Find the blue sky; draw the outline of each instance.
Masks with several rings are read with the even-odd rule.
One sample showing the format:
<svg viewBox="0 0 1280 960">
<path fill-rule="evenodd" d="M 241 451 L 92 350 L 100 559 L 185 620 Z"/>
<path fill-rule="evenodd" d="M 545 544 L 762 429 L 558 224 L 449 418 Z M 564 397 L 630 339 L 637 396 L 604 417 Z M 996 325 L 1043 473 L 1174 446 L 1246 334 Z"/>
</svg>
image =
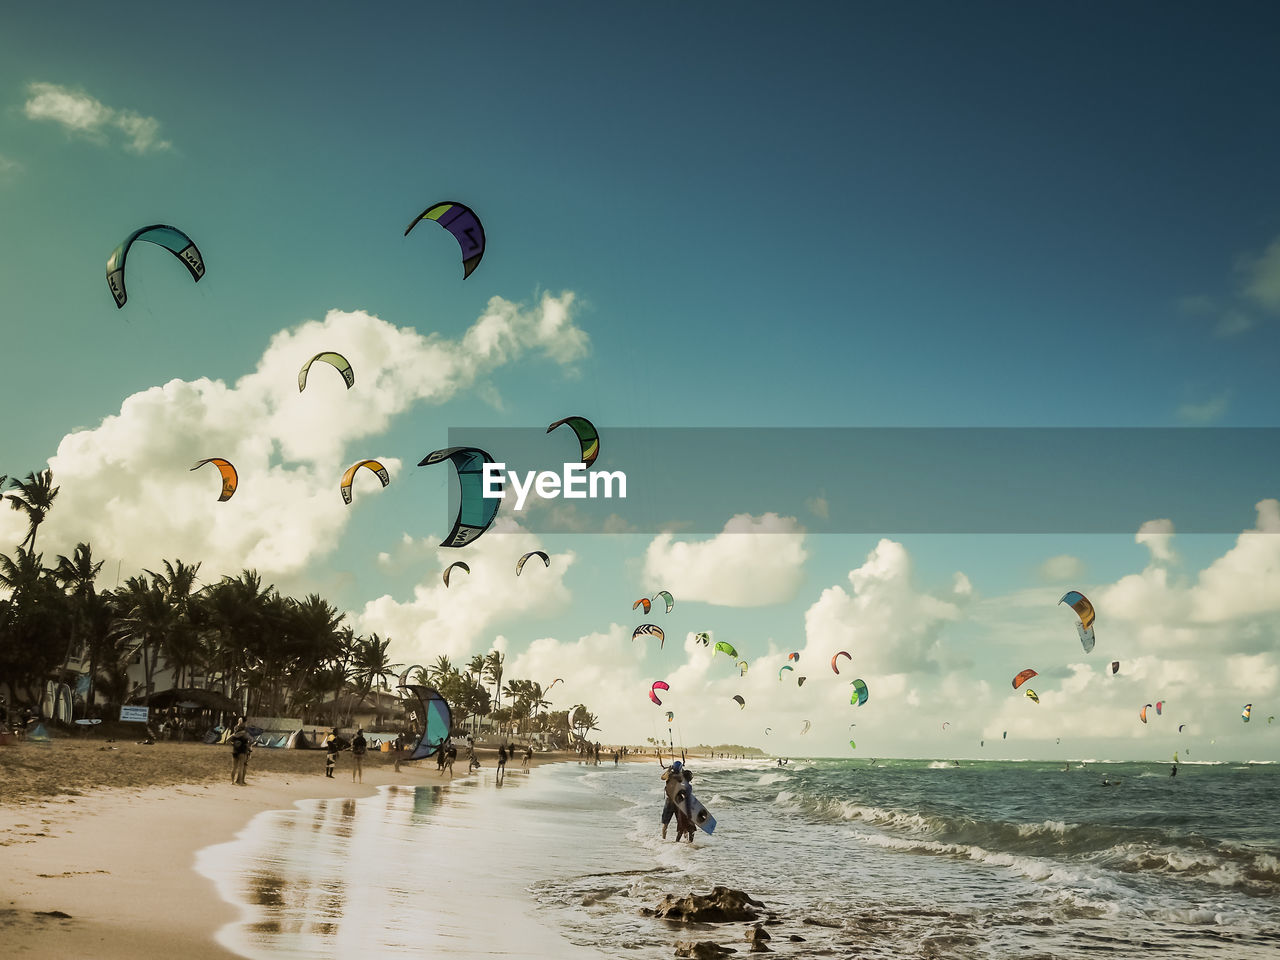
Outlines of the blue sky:
<svg viewBox="0 0 1280 960">
<path fill-rule="evenodd" d="M 47 552 L 65 552 L 92 532 L 96 554 L 153 568 L 163 557 L 201 558 L 209 575 L 237 571 L 251 555 L 270 581 L 298 593 L 320 590 L 378 631 L 435 616 L 444 597 L 411 607 L 416 584 L 438 584 L 446 481 L 413 466 L 452 426 L 541 426 L 574 412 L 609 426 L 1276 426 L 1280 310 L 1280 133 L 1274 123 L 1280 14 L 1270 5 L 1127 4 L 1121 10 L 1063 10 L 1014 4 L 732 4 L 626 10 L 588 4 L 383 5 L 376 13 L 337 5 L 274 5 L 261 11 L 188 11 L 149 3 L 103 17 L 99 5 L 8 9 L 0 19 L 0 285 L 5 296 L 3 472 L 22 475 L 54 461 L 67 488 L 49 524 Z M 876 601 L 914 611 L 932 643 L 966 650 L 975 665 L 902 672 L 901 701 L 938 702 L 951 674 L 1002 683 L 994 625 L 1038 589 L 1049 599 L 1035 629 L 1062 630 L 1062 663 L 1076 640 L 1052 602 L 1068 587 L 1119 590 L 1126 576 L 1166 576 L 1166 585 L 1195 609 L 1201 637 L 1260 635 L 1263 657 L 1212 676 L 1214 703 L 1236 704 L 1235 675 L 1255 678 L 1245 698 L 1280 700 L 1280 608 L 1225 611 L 1194 593 L 1204 574 L 1258 523 L 1254 501 L 1227 504 L 1240 523 L 1217 535 L 1178 536 L 1175 560 L 1136 543 L 1134 529 L 1093 537 L 891 537 L 909 556 L 909 591 Z M 780 518 L 777 536 L 802 538 L 777 598 L 757 608 L 725 601 L 722 584 L 664 582 L 684 570 L 648 532 L 618 538 L 567 535 L 542 539 L 565 559 L 546 597 L 504 595 L 475 629 L 404 639 L 404 658 L 482 651 L 501 638 L 532 672 L 540 666 L 530 644 L 552 639 L 560 656 L 589 660 L 578 640 L 615 622 L 630 635 L 629 599 L 668 585 L 688 615 L 679 628 L 735 631 L 762 654 L 806 637 L 806 616 L 877 548 L 878 536 L 803 536 L 813 517 Z M 361 326 L 363 348 L 395 338 L 395 330 L 457 345 L 447 390 L 425 361 L 405 401 L 347 414 L 322 459 L 295 432 L 292 455 L 269 428 L 258 437 L 252 399 L 276 382 L 273 337 L 284 347 L 353 328 L 344 316 L 379 317 Z M 198 483 L 165 502 L 165 519 L 139 536 L 146 478 L 101 492 L 124 473 L 144 470 L 140 459 L 112 465 L 103 420 L 144 395 L 114 428 L 135 459 L 182 453 L 237 430 L 275 472 L 278 490 L 255 509 L 258 520 L 186 505 Z M 332 538 L 308 539 L 306 520 L 270 549 L 245 551 L 280 504 L 305 499 L 331 463 L 397 458 L 387 491 L 358 487 L 346 515 L 315 514 Z M 138 247 L 130 262 L 130 303 L 117 311 L 102 265 L 132 228 L 173 222 L 195 237 L 209 269 L 196 285 L 166 252 Z M 464 283 L 455 244 L 442 230 L 403 227 L 434 200 L 470 203 L 485 222 L 488 251 Z M 1100 604 L 1099 649 L 1088 663 L 1100 670 L 1109 613 L 1123 624 L 1126 653 L 1196 663 L 1196 648 L 1153 635 L 1152 611 Z M 520 334 L 476 363 L 465 338 L 479 317 L 499 314 Z M 696 662 L 697 652 L 634 661 L 626 638 L 595 641 L 641 676 Z M 688 708 L 707 738 L 759 741 L 699 712 L 724 690 L 700 685 Z M 980 600 L 922 616 L 909 597 L 953 600 L 953 575 L 962 571 Z M 1150 746 L 1101 737 L 1107 719 L 1074 732 L 1097 752 L 1140 756 Z M 881 753 L 940 750 L 925 734 L 895 736 L 887 713 Z M 630 740 L 650 720 L 618 711 L 603 735 Z M 623 701 L 635 678 L 622 669 L 591 675 Z M 340 394 L 316 382 L 304 397 L 335 412 Z M 536 331 L 547 310 L 566 316 L 559 339 Z M 1043 719 L 1030 754 L 1058 736 Z M 264 400 L 293 417 L 298 397 Z M 414 372 L 386 361 L 387 385 Z"/>
</svg>

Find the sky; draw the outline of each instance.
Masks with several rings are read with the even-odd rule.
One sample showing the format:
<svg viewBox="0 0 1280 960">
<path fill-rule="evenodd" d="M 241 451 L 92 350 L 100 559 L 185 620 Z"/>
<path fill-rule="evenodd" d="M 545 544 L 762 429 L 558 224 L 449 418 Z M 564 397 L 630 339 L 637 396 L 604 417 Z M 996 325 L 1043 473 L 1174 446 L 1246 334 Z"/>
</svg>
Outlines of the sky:
<svg viewBox="0 0 1280 960">
<path fill-rule="evenodd" d="M 678 743 L 742 743 L 789 755 L 1033 758 L 1279 759 L 1280 595 L 1280 454 L 1266 441 L 1280 411 L 1280 133 L 1275 124 L 1280 14 L 1272 4 L 1133 3 L 1101 10 L 1006 3 L 601 5 L 274 4 L 251 14 L 138 2 L 103 19 L 99 5 L 72 2 L 0 13 L 0 327 L 5 363 L 0 474 L 52 469 L 61 494 L 38 539 L 47 562 L 87 540 L 104 564 L 101 587 L 174 559 L 200 563 L 203 583 L 250 568 L 290 596 L 321 593 L 407 665 L 503 649 L 508 675 L 551 684 L 556 709 L 583 702 L 600 717 L 602 742 L 638 742 L 672 733 Z M 450 470 L 416 463 L 474 429 L 536 429 L 572 414 L 592 419 L 608 466 L 611 435 L 647 437 L 631 480 L 638 499 L 661 480 L 667 501 L 605 532 L 584 532 L 554 509 L 509 510 L 473 545 L 448 550 Z M 979 474 L 992 519 L 938 530 L 919 518 L 969 507 L 949 480 L 974 468 L 909 440 L 908 428 L 999 428 L 1035 439 L 1017 470 L 1018 444 Z M 134 229 L 154 222 L 177 225 L 197 242 L 207 269 L 199 284 L 160 247 L 136 244 L 127 263 L 129 302 L 117 310 L 104 280 L 107 255 Z M 465 281 L 456 242 L 432 223 L 402 235 L 414 216 L 441 199 L 468 203 L 485 224 L 486 256 Z M 1064 428 L 1201 429 L 1144 473 L 1145 445 L 1043 443 Z M 830 525 L 861 503 L 858 469 L 894 490 L 903 529 Z M 839 428 L 900 428 L 898 449 L 833 457 Z M 1097 648 L 1085 654 L 1062 594 L 1082 589 L 1098 607 Z M 318 366 L 298 393 L 299 365 L 321 349 L 342 351 L 355 366 L 355 388 Z M 716 458 L 726 428 L 762 428 L 759 461 Z M 1259 448 L 1241 460 L 1202 440 L 1204 431 L 1258 428 Z M 362 471 L 348 507 L 335 489 L 346 466 L 372 456 L 389 467 L 389 487 Z M 1002 500 L 1034 511 L 1037 495 L 1054 519 L 1027 533 L 1000 522 Z M 223 504 L 212 468 L 187 469 L 215 455 L 237 464 L 241 488 Z M 701 630 L 734 644 L 751 664 L 747 676 L 692 638 Z M 663 429 L 689 428 L 708 453 L 664 454 Z M 796 477 L 785 497 L 753 479 L 766 462 Z M 11 552 L 26 531 L 17 513 L 1 512 L 0 551 Z M 671 614 L 630 609 L 663 588 L 677 598 Z M 1023 667 L 1036 668 L 1037 706 L 1009 685 Z M 703 489 L 708 466 L 733 474 L 735 493 Z M 630 637 L 642 621 L 664 627 L 661 647 Z M 514 576 L 514 559 L 536 548 L 552 557 Z M 445 589 L 440 572 L 460 558 L 473 569 Z M 1062 497 L 1079 498 L 1079 523 L 1052 512 Z M 850 706 L 851 677 L 867 681 L 870 701 Z M 672 687 L 661 709 L 646 694 L 658 678 Z M 778 671 L 794 651 L 805 687 Z M 1160 699 L 1163 714 L 1143 725 L 1137 711 Z"/>
</svg>

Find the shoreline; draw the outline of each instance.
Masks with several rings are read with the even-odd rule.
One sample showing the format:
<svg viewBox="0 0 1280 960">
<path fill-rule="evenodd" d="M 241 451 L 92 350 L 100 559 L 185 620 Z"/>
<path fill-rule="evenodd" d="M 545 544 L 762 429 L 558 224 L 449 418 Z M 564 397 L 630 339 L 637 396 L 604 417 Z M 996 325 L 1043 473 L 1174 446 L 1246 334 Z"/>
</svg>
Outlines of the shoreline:
<svg viewBox="0 0 1280 960">
<path fill-rule="evenodd" d="M 399 774 L 387 754 L 371 753 L 365 761 L 363 783 L 352 783 L 350 755 L 340 756 L 334 779 L 324 777 L 324 752 L 255 749 L 246 786 L 231 784 L 229 749 L 202 744 L 115 744 L 112 751 L 102 741 L 66 739 L 44 747 L 29 745 L 0 748 L 0 769 L 5 785 L 0 800 L 0 839 L 5 867 L 0 929 L 8 955 L 21 958 L 94 957 L 98 960 L 136 960 L 182 952 L 185 960 L 241 960 L 217 941 L 219 930 L 240 918 L 239 907 L 222 899 L 213 882 L 195 869 L 200 850 L 234 840 L 262 812 L 293 809 L 301 801 L 371 797 L 383 786 L 447 786 L 452 780 L 439 776 L 431 759 L 403 765 Z M 534 754 L 529 767 L 579 760 L 575 753 Z M 477 748 L 483 775 L 495 772 L 497 750 Z M 64 792 L 39 797 L 29 791 L 50 781 L 67 783 Z M 455 766 L 454 779 L 464 784 L 473 779 Z M 146 782 L 150 774 L 167 783 Z M 507 769 L 521 769 L 518 757 Z"/>
</svg>

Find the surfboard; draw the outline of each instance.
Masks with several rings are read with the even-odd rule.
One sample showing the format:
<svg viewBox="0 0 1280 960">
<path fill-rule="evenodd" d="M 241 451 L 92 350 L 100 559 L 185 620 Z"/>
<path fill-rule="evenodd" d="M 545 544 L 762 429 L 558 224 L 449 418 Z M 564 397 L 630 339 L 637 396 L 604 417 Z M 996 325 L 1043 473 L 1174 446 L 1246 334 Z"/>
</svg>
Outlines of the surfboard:
<svg viewBox="0 0 1280 960">
<path fill-rule="evenodd" d="M 676 802 L 684 806 L 686 815 L 697 826 L 709 835 L 714 833 L 716 825 L 716 820 L 701 802 L 697 800 L 690 788 L 686 786 L 676 792 Z"/>
</svg>

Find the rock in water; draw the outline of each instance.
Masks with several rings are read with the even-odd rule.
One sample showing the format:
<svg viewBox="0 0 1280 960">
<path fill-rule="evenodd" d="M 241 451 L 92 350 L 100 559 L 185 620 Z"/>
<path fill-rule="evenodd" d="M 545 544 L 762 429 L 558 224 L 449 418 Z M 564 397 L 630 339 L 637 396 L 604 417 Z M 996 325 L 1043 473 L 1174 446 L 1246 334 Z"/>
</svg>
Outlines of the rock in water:
<svg viewBox="0 0 1280 960">
<path fill-rule="evenodd" d="M 668 895 L 653 909 L 643 909 L 643 915 L 684 922 L 717 923 L 751 921 L 758 919 L 758 910 L 764 908 L 765 904 L 752 898 L 744 892 L 723 886 L 715 886 L 709 894 L 693 894 L 683 897 Z"/>
<path fill-rule="evenodd" d="M 715 960 L 732 954 L 736 952 L 731 948 L 720 945 L 712 941 L 676 941 L 675 956 L 679 958 L 694 958 L 694 960 Z"/>
</svg>

